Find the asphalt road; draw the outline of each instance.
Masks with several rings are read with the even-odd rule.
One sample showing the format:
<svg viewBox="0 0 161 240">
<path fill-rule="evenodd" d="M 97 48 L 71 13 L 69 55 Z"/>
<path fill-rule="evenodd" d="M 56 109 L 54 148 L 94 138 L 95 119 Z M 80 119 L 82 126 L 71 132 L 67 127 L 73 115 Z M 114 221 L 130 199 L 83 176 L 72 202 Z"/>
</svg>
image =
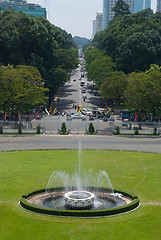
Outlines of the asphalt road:
<svg viewBox="0 0 161 240">
<path fill-rule="evenodd" d="M 71 135 L 71 136 L 47 135 L 24 136 L 24 135 L 20 136 L 14 135 L 16 136 L 0 136 L 0 151 L 26 150 L 47 149 L 78 149 L 79 140 L 81 141 L 82 149 L 111 150 L 124 150 L 131 151 L 152 152 L 161 153 L 161 138 L 130 138 L 126 137 L 108 136 L 83 136 L 79 135 L 75 136 Z"/>
</svg>

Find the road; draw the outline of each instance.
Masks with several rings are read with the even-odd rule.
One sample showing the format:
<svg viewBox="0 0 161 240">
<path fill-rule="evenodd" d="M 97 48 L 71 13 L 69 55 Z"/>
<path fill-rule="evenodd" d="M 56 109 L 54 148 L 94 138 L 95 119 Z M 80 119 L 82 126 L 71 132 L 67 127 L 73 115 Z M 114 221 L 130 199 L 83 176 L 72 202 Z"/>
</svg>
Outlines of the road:
<svg viewBox="0 0 161 240">
<path fill-rule="evenodd" d="M 71 136 L 47 135 L 24 136 L 20 136 L 14 135 L 16 136 L 0 136 L 0 151 L 24 150 L 49 149 L 78 149 L 78 144 L 81 140 L 82 149 L 107 150 L 122 150 L 133 151 L 150 152 L 154 152 L 161 153 L 161 138 L 134 138 L 111 136 L 89 136 L 79 135 L 75 136 L 71 135 Z"/>
<path fill-rule="evenodd" d="M 102 107 L 102 104 L 100 98 L 96 93 L 97 92 L 91 90 L 91 87 L 93 83 L 89 82 L 86 77 L 81 78 L 81 74 L 84 72 L 81 72 L 81 67 L 79 67 L 71 77 L 69 82 L 66 83 L 59 93 L 58 98 L 59 96 L 59 102 L 55 101 L 53 104 L 53 110 L 56 106 L 60 113 L 65 112 L 66 114 L 69 113 L 75 113 L 76 109 L 75 111 L 73 107 L 78 105 L 89 110 L 94 111 L 92 110 L 99 108 L 97 107 Z M 90 120 L 89 122 L 89 117 L 87 116 L 85 121 L 74 119 L 71 121 L 67 121 L 67 118 L 65 114 L 64 118 L 61 114 L 57 116 L 50 116 L 40 119 L 42 120 L 36 121 L 32 121 L 34 127 L 35 125 L 39 125 L 43 128 L 45 133 L 50 134 L 56 134 L 61 128 L 62 123 L 65 122 L 67 127 L 67 130 L 73 134 L 79 134 L 77 133 L 83 134 L 88 131 Z M 107 135 L 111 134 L 111 133 L 113 126 L 112 126 L 107 122 L 100 120 L 97 119 L 93 121 L 92 122 L 94 126 L 96 132 L 97 131 L 101 134 Z M 85 83 L 85 86 L 88 86 L 86 92 L 87 99 L 83 102 L 83 97 L 84 93 L 81 92 L 81 88 L 80 83 L 82 79 Z"/>
</svg>

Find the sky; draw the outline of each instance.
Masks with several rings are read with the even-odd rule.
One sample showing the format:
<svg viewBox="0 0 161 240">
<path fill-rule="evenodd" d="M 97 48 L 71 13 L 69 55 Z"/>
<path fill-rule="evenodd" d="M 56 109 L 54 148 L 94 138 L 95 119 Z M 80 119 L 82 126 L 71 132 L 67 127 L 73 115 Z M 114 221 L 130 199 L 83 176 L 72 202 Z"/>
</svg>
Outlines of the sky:
<svg viewBox="0 0 161 240">
<path fill-rule="evenodd" d="M 96 16 L 96 12 L 103 9 L 103 0 L 27 0 L 28 3 L 31 3 L 38 4 L 43 7 L 46 7 L 47 11 L 47 17 L 50 22 L 55 25 L 67 31 L 67 33 L 71 33 L 73 37 L 76 36 L 85 37 L 89 39 L 91 38 L 92 34 L 92 20 L 94 20 Z M 151 8 L 155 11 L 156 9 L 156 4 L 157 0 L 151 0 L 152 4 Z"/>
</svg>

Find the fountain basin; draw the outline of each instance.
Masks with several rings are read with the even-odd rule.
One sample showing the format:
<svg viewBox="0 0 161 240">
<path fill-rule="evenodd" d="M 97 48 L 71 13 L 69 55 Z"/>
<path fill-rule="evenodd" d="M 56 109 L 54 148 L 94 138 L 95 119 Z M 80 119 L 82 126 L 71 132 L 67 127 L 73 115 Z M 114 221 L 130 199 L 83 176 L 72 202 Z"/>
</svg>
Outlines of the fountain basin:
<svg viewBox="0 0 161 240">
<path fill-rule="evenodd" d="M 64 197 L 66 193 L 63 188 L 58 188 L 50 192 L 46 193 L 44 188 L 35 192 L 30 193 L 22 197 L 20 201 L 20 206 L 25 209 L 34 212 L 47 215 L 54 216 L 59 216 L 78 217 L 76 218 L 83 217 L 98 217 L 115 215 L 129 212 L 134 210 L 139 207 L 139 201 L 138 197 L 130 193 L 125 192 L 116 190 L 113 191 L 122 195 L 122 197 L 120 198 L 112 196 L 108 191 L 110 189 L 101 189 L 100 192 L 98 188 L 96 192 L 91 192 L 93 188 L 89 189 L 90 193 L 95 195 L 95 199 L 91 207 L 79 208 L 74 209 L 69 207 L 64 206 L 65 201 Z"/>
</svg>

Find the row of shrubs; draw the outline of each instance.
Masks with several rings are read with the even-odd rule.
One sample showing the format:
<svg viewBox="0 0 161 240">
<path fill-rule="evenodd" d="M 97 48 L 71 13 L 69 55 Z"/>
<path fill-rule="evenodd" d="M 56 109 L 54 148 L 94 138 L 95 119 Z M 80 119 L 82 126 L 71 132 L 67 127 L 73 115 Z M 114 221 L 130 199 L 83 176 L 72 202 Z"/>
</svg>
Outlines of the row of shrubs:
<svg viewBox="0 0 161 240">
<path fill-rule="evenodd" d="M 41 128 L 42 127 L 38 126 L 37 127 L 36 133 L 39 134 L 41 133 Z M 22 126 L 19 126 L 18 131 L 17 133 L 20 134 L 24 133 L 22 131 Z M 5 133 L 3 132 L 3 128 L 4 127 L 0 126 L 0 134 L 1 134 Z"/>
<path fill-rule="evenodd" d="M 66 125 L 65 122 L 63 122 L 61 128 L 60 132 L 58 133 L 60 134 L 64 134 L 62 135 L 69 134 L 67 131 Z M 96 134 L 95 129 L 92 123 L 90 123 L 89 126 L 88 130 L 88 134 L 95 134 L 95 132 Z"/>
<path fill-rule="evenodd" d="M 119 135 L 120 134 L 120 130 L 119 126 L 117 126 L 114 131 L 114 134 Z M 139 131 L 138 127 L 135 127 L 134 131 L 134 135 L 139 135 Z M 155 126 L 153 130 L 153 135 L 158 135 L 159 134 L 157 129 Z"/>
</svg>

